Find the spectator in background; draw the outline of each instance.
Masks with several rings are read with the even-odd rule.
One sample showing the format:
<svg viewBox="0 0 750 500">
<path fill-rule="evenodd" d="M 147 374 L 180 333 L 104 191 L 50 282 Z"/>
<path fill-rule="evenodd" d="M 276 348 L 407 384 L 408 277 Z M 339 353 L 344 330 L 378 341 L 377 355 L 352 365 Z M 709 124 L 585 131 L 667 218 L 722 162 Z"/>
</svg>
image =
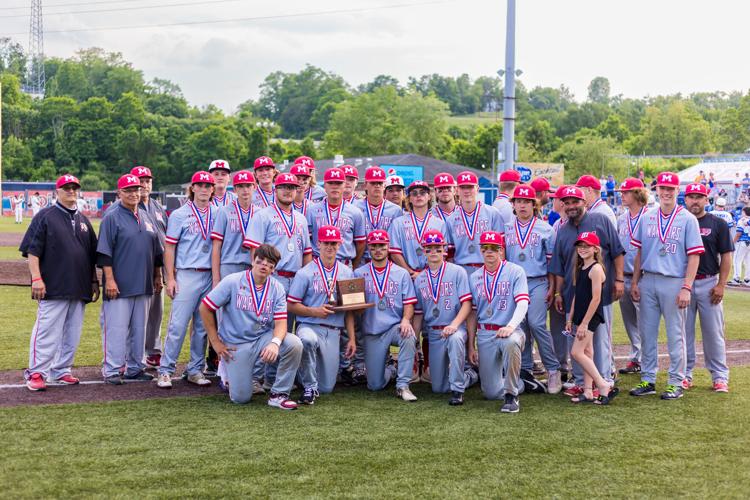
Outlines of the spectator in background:
<svg viewBox="0 0 750 500">
<path fill-rule="evenodd" d="M 713 190 L 716 186 L 716 182 L 715 177 L 713 172 L 710 172 L 709 175 L 708 181 L 708 186 L 710 190 Z"/>
<path fill-rule="evenodd" d="M 733 195 L 731 200 L 731 204 L 734 205 L 738 203 L 739 201 L 742 190 L 742 181 L 740 177 L 740 173 L 736 172 L 734 181 L 733 185 L 734 189 L 733 190 Z"/>
<path fill-rule="evenodd" d="M 703 170 L 700 170 L 699 174 L 695 177 L 694 182 L 697 183 L 706 184 L 706 178 L 705 174 Z"/>
<path fill-rule="evenodd" d="M 645 186 L 645 173 L 641 168 L 638 173 L 638 179 L 642 181 L 644 184 Z"/>
<path fill-rule="evenodd" d="M 746 172 L 744 177 L 742 180 L 742 190 L 744 194 L 750 196 L 750 174 Z"/>
<path fill-rule="evenodd" d="M 38 214 L 42 207 L 42 199 L 39 192 L 37 191 L 30 197 L 30 206 L 32 210 L 32 218 Z"/>
<path fill-rule="evenodd" d="M 605 185 L 606 194 L 607 202 L 613 207 L 615 203 L 615 191 L 616 183 L 614 177 L 610 174 L 607 179 Z"/>
<path fill-rule="evenodd" d="M 81 194 L 80 193 L 76 201 L 77 209 L 79 212 L 83 213 L 87 208 L 87 204 L 85 200 Z"/>
</svg>

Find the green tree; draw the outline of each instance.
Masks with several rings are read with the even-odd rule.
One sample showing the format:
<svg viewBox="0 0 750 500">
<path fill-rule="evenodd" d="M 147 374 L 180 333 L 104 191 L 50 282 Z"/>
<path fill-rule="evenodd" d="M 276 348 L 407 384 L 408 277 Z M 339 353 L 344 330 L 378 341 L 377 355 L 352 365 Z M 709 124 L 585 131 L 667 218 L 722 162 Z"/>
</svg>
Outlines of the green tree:
<svg viewBox="0 0 750 500">
<path fill-rule="evenodd" d="M 588 101 L 599 104 L 609 104 L 611 88 L 609 80 L 605 77 L 600 76 L 593 78 L 588 87 Z"/>
<path fill-rule="evenodd" d="M 8 74 L 13 75 L 20 79 L 24 76 L 26 68 L 27 58 L 24 50 L 20 43 L 14 41 L 8 37 L 0 37 L 0 74 Z"/>
<path fill-rule="evenodd" d="M 747 126 L 742 123 L 738 110 L 734 108 L 730 108 L 723 112 L 719 125 L 719 128 L 716 142 L 719 148 L 722 153 L 740 153 L 745 151 L 750 145 L 750 131 Z"/>
<path fill-rule="evenodd" d="M 641 134 L 631 146 L 636 154 L 642 151 L 648 154 L 702 154 L 711 150 L 711 129 L 709 123 L 705 121 L 690 103 L 683 101 L 673 101 L 663 107 L 648 107 L 642 123 Z"/>
<path fill-rule="evenodd" d="M 621 171 L 624 161 L 613 156 L 624 153 L 623 149 L 610 137 L 603 138 L 589 131 L 579 133 L 572 139 L 563 143 L 557 151 L 552 154 L 553 161 L 565 164 L 565 183 L 574 183 L 582 174 L 591 174 L 597 176 L 606 175 L 611 173 L 621 178 Z"/>
<path fill-rule="evenodd" d="M 21 140 L 13 136 L 9 136 L 3 143 L 3 178 L 10 180 L 26 180 L 33 170 L 33 156 L 30 147 Z"/>
<path fill-rule="evenodd" d="M 619 115 L 613 113 L 608 116 L 607 119 L 599 124 L 596 129 L 597 133 L 603 137 L 610 137 L 619 143 L 624 143 L 630 136 L 630 132 Z"/>
<path fill-rule="evenodd" d="M 137 127 L 142 126 L 145 120 L 145 109 L 141 100 L 132 92 L 126 92 L 114 104 L 112 116 L 113 122 L 121 127 L 125 128 L 133 125 Z"/>
<path fill-rule="evenodd" d="M 540 120 L 525 131 L 522 138 L 525 145 L 533 150 L 543 156 L 548 154 L 557 149 L 561 141 L 556 136 L 554 130 L 548 121 L 544 120 Z"/>
</svg>

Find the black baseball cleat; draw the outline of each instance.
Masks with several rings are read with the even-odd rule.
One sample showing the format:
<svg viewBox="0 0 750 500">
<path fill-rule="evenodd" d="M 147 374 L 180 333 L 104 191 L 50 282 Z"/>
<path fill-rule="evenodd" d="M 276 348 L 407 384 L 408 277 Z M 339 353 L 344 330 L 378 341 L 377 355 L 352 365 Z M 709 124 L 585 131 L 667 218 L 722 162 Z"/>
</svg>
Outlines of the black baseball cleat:
<svg viewBox="0 0 750 500">
<path fill-rule="evenodd" d="M 543 394 L 548 392 L 548 389 L 545 383 L 539 380 L 535 377 L 531 371 L 521 369 L 520 376 L 521 380 L 524 384 L 524 392 L 528 394 L 534 393 Z"/>
<path fill-rule="evenodd" d="M 681 386 L 674 385 L 670 384 L 666 388 L 664 392 L 660 396 L 662 400 L 672 400 L 681 398 L 683 395 L 683 390 Z"/>
<path fill-rule="evenodd" d="M 641 366 L 638 362 L 634 361 L 631 361 L 627 363 L 626 367 L 619 369 L 619 374 L 625 374 L 640 373 L 641 371 Z"/>
<path fill-rule="evenodd" d="M 504 397 L 504 403 L 501 408 L 499 412 L 506 413 L 518 413 L 520 409 L 520 405 L 518 397 L 512 394 L 506 393 Z"/>
<path fill-rule="evenodd" d="M 354 370 L 352 366 L 341 370 L 340 373 L 340 379 L 343 384 L 348 386 L 352 386 L 357 385 L 353 377 Z"/>
<path fill-rule="evenodd" d="M 646 381 L 642 381 L 634 388 L 629 391 L 630 396 L 643 396 L 656 394 L 655 385 Z"/>
<path fill-rule="evenodd" d="M 306 388 L 304 391 L 302 396 L 298 402 L 300 404 L 310 405 L 314 405 L 316 399 L 319 395 L 319 393 L 316 389 L 310 388 Z"/>
<path fill-rule="evenodd" d="M 454 406 L 458 406 L 463 405 L 463 393 L 461 392 L 456 391 L 452 391 L 450 400 L 449 401 L 449 405 Z"/>
</svg>

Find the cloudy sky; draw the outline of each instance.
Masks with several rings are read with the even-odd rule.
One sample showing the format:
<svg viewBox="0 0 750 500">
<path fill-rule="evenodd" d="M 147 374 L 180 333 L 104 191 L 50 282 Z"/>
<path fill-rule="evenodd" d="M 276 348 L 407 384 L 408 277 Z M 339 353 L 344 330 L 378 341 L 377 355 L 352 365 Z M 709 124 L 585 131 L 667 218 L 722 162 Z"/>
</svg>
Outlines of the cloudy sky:
<svg viewBox="0 0 750 500">
<path fill-rule="evenodd" d="M 466 72 L 471 76 L 491 75 L 504 65 L 506 9 L 505 0 L 319 0 L 315 1 L 223 0 L 44 0 L 45 51 L 48 56 L 70 57 L 77 49 L 94 46 L 121 53 L 145 74 L 146 79 L 162 77 L 179 84 L 192 105 L 213 103 L 230 112 L 247 98 L 257 98 L 259 85 L 267 74 L 276 70 L 295 72 L 309 63 L 341 75 L 354 86 L 381 74 L 390 74 L 405 82 L 408 76 L 435 73 L 456 76 Z M 726 0 L 517 0 L 517 67 L 524 71 L 521 78 L 528 87 L 568 85 L 580 101 L 586 98 L 586 86 L 595 75 L 609 77 L 613 93 L 633 97 L 679 92 L 750 90 L 750 66 L 747 62 L 748 37 L 746 27 L 750 14 L 750 3 Z M 28 46 L 28 0 L 3 0 L 0 4 L 0 36 L 10 36 Z M 107 27 L 132 27 L 114 30 L 72 31 Z M 230 22 L 204 23 L 218 20 L 239 20 Z"/>
</svg>

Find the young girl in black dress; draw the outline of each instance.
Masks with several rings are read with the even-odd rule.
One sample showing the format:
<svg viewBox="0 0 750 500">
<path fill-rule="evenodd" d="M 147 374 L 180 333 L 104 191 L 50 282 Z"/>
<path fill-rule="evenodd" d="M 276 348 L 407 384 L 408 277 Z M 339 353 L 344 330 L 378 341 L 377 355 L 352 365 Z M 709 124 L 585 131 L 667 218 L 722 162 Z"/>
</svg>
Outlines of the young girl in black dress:
<svg viewBox="0 0 750 500">
<path fill-rule="evenodd" d="M 584 394 L 571 400 L 575 403 L 591 402 L 601 405 L 607 405 L 613 397 L 617 395 L 618 389 L 608 383 L 600 374 L 594 363 L 592 343 L 594 332 L 604 321 L 602 300 L 602 292 L 605 275 L 601 254 L 600 241 L 595 232 L 582 232 L 578 237 L 576 244 L 576 270 L 574 274 L 574 282 L 575 294 L 567 320 L 566 329 L 570 331 L 575 324 L 575 339 L 571 352 L 572 357 L 579 363 L 584 371 Z M 593 390 L 594 383 L 599 391 L 599 397 L 593 398 Z"/>
</svg>

